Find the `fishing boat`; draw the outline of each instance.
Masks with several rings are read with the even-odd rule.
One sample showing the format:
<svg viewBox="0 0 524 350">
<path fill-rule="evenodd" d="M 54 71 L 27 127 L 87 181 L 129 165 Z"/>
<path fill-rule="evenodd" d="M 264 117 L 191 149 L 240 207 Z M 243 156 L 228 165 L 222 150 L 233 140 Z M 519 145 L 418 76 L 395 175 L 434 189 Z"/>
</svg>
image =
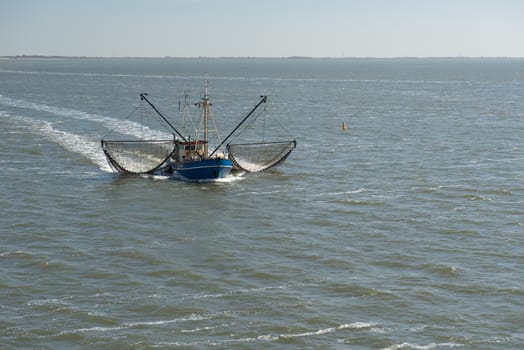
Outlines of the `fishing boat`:
<svg viewBox="0 0 524 350">
<path fill-rule="evenodd" d="M 220 139 L 211 110 L 211 104 L 208 92 L 208 81 L 206 76 L 203 98 L 195 104 L 201 111 L 199 122 L 193 138 L 189 134 L 189 129 L 186 125 L 182 125 L 180 130 L 169 120 L 149 98 L 147 93 L 140 93 L 140 111 L 144 110 L 143 104 L 155 113 L 152 113 L 166 126 L 172 137 L 166 138 L 110 138 L 108 133 L 101 141 L 102 149 L 111 168 L 118 173 L 147 174 L 170 176 L 186 181 L 197 182 L 203 182 L 214 181 L 228 176 L 232 171 L 255 172 L 260 172 L 279 165 L 286 159 L 296 146 L 296 139 L 276 140 L 269 140 L 241 142 L 230 142 L 234 140 L 244 140 L 240 135 L 249 133 L 260 114 L 255 112 L 268 100 L 267 96 L 261 96 L 257 104 L 252 108 L 223 140 Z M 214 139 L 215 144 L 210 148 L 210 135 L 213 131 L 217 135 Z M 188 106 L 186 93 L 186 101 L 184 105 L 184 111 Z"/>
</svg>

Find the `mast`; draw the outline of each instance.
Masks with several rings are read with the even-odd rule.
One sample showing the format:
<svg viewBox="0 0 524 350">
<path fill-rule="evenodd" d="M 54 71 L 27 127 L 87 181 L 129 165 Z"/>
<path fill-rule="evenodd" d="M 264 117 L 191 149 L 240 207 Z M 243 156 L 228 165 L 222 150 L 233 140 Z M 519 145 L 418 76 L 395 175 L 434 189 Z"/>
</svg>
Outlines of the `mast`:
<svg viewBox="0 0 524 350">
<path fill-rule="evenodd" d="M 210 111 L 210 106 L 212 105 L 210 102 L 208 92 L 208 78 L 206 72 L 205 78 L 204 95 L 201 101 L 196 104 L 200 106 L 204 109 L 202 113 L 204 128 L 203 132 L 204 152 L 204 156 L 207 157 L 209 149 L 208 148 L 209 121 Z"/>
<path fill-rule="evenodd" d="M 207 72 L 205 78 L 204 96 L 203 101 L 204 123 L 204 154 L 207 158 L 208 152 L 208 137 L 209 129 L 208 125 L 209 121 L 209 107 L 210 105 L 208 93 L 208 83 Z"/>
</svg>

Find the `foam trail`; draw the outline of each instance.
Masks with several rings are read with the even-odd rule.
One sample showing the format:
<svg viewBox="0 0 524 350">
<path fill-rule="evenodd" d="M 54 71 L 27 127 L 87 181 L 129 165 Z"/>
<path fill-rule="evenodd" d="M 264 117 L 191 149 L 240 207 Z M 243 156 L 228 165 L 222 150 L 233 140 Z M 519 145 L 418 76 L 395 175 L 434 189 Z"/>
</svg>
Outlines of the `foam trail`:
<svg viewBox="0 0 524 350">
<path fill-rule="evenodd" d="M 141 138 L 162 139 L 168 139 L 172 137 L 172 135 L 162 131 L 153 130 L 148 127 L 138 123 L 99 115 L 66 108 L 56 107 L 20 99 L 15 99 L 4 96 L 0 94 L 0 104 L 11 107 L 34 110 L 60 116 L 85 121 L 89 121 L 102 124 L 110 130 L 118 128 L 119 133 L 130 135 Z"/>
<path fill-rule="evenodd" d="M 245 179 L 244 175 L 246 174 L 243 172 L 239 172 L 241 173 L 233 173 L 229 175 L 226 177 L 215 180 L 215 182 L 220 183 L 231 183 Z"/>
<path fill-rule="evenodd" d="M 47 121 L 36 120 L 20 116 L 11 116 L 8 114 L 0 113 L 0 116 L 9 117 L 17 122 L 17 126 L 22 126 L 26 128 L 31 132 L 42 136 L 51 141 L 60 145 L 68 150 L 83 156 L 99 167 L 102 171 L 112 172 L 99 145 L 98 141 L 96 141 L 87 137 L 63 131 L 53 128 L 52 123 Z"/>
</svg>

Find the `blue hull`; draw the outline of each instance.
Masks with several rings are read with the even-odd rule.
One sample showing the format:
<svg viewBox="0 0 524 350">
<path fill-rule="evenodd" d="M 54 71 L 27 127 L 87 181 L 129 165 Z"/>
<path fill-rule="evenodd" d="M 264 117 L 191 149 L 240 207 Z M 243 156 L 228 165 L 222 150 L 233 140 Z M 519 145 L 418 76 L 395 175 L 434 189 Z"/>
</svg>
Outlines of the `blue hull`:
<svg viewBox="0 0 524 350">
<path fill-rule="evenodd" d="M 230 159 L 216 159 L 208 159 L 175 164 L 173 167 L 174 173 L 187 181 L 211 181 L 225 177 L 231 173 L 233 163 Z"/>
</svg>

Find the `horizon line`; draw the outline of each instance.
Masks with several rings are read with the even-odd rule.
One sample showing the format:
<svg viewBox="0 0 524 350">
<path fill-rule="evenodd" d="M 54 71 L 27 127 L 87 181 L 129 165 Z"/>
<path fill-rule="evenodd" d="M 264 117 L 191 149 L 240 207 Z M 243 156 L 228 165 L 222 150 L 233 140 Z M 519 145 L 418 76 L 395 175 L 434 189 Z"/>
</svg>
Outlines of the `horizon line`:
<svg viewBox="0 0 524 350">
<path fill-rule="evenodd" d="M 21 55 L 0 55 L 0 58 L 5 59 L 309 59 L 313 60 L 318 59 L 524 59 L 524 57 L 514 56 L 390 56 L 347 56 L 342 57 L 322 56 L 87 56 L 65 55 L 40 55 L 36 54 L 32 55 L 23 54 Z"/>
</svg>

